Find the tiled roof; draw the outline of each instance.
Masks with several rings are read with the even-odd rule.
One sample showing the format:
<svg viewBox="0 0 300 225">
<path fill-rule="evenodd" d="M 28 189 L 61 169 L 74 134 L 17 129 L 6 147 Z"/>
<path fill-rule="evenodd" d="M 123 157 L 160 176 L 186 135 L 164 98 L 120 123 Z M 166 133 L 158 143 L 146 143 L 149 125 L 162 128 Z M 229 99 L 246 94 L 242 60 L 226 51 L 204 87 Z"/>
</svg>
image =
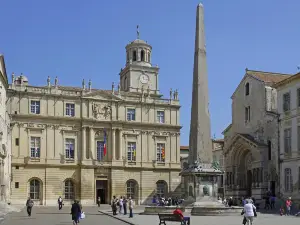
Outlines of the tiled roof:
<svg viewBox="0 0 300 225">
<path fill-rule="evenodd" d="M 189 150 L 189 146 L 180 146 L 180 150 Z"/>
<path fill-rule="evenodd" d="M 247 70 L 246 73 L 255 77 L 260 80 L 264 81 L 266 83 L 275 83 L 280 82 L 292 76 L 292 74 L 287 74 L 277 73 L 269 72 L 259 71 L 251 70 Z"/>
</svg>

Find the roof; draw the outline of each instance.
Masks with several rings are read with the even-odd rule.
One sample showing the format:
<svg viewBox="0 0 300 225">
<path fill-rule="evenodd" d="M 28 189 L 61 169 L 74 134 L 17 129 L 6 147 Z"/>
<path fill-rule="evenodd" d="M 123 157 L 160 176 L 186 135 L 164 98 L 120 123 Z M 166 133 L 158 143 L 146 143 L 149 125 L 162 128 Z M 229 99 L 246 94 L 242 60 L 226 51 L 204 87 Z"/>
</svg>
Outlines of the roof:
<svg viewBox="0 0 300 225">
<path fill-rule="evenodd" d="M 260 81 L 266 83 L 264 84 L 269 85 L 271 86 L 288 78 L 292 76 L 292 74 L 281 73 L 273 72 L 258 71 L 254 70 L 250 70 L 246 68 L 246 72 L 243 78 L 240 82 L 238 86 L 235 90 L 231 97 L 232 98 L 235 94 L 237 90 L 238 90 L 240 86 L 246 78 L 248 76 L 249 76 Z"/>
<path fill-rule="evenodd" d="M 292 76 L 292 74 L 277 73 L 273 72 L 256 71 L 254 70 L 246 70 L 246 74 L 250 75 L 266 83 L 277 83 L 282 81 Z"/>
<path fill-rule="evenodd" d="M 180 150 L 189 150 L 189 146 L 180 146 Z"/>
<path fill-rule="evenodd" d="M 232 123 L 228 125 L 222 133 L 223 135 L 232 127 Z"/>
<path fill-rule="evenodd" d="M 283 80 L 274 84 L 272 87 L 277 88 L 286 84 L 295 80 L 296 80 L 300 78 L 300 72 Z"/>
</svg>

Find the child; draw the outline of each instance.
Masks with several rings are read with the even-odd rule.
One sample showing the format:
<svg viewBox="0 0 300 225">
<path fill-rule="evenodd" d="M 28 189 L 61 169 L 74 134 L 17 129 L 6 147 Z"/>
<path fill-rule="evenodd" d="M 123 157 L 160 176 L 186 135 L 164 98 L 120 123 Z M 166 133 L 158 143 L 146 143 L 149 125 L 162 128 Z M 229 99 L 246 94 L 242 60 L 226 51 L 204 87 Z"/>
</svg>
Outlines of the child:
<svg viewBox="0 0 300 225">
<path fill-rule="evenodd" d="M 284 212 L 284 209 L 281 205 L 280 211 L 280 215 L 283 216 Z"/>
</svg>

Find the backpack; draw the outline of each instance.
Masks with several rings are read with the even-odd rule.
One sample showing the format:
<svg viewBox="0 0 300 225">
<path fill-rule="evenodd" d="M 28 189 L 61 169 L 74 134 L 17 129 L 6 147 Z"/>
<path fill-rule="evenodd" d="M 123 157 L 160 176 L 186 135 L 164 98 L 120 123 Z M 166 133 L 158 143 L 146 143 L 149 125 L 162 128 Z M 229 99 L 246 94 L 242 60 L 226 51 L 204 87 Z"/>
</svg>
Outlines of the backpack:
<svg viewBox="0 0 300 225">
<path fill-rule="evenodd" d="M 33 207 L 34 204 L 32 200 L 28 202 L 28 206 L 31 207 Z"/>
</svg>

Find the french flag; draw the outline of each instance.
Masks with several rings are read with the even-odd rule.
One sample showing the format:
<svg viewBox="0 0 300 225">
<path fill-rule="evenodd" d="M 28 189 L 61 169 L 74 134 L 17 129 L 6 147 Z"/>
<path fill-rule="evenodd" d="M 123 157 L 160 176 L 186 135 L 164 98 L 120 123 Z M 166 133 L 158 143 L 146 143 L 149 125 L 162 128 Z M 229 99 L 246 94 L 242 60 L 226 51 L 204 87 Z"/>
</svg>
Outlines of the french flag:
<svg viewBox="0 0 300 225">
<path fill-rule="evenodd" d="M 106 156 L 107 150 L 106 142 L 107 138 L 106 130 L 104 130 L 104 145 L 103 152 L 104 156 Z"/>
</svg>

